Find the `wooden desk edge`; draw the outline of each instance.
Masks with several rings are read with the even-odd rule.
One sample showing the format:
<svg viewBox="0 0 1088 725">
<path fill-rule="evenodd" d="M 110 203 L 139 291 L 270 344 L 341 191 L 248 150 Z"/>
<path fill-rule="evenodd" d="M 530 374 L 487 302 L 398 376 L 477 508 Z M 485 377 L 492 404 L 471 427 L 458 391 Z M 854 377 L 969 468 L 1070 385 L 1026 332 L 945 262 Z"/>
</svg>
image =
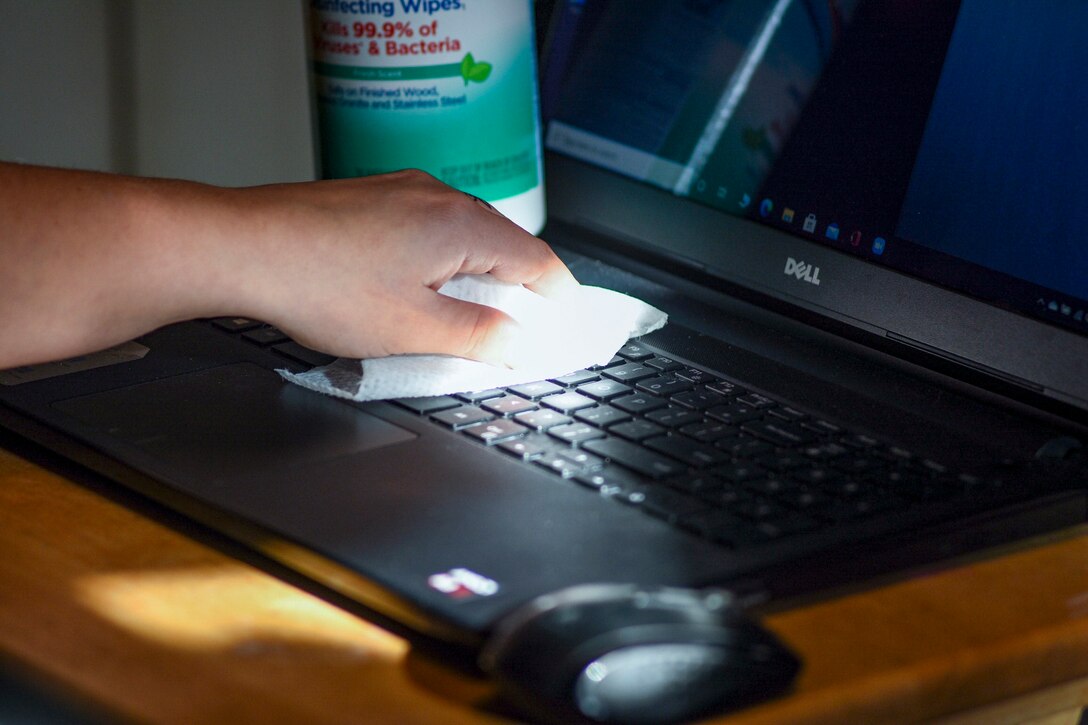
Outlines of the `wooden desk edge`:
<svg viewBox="0 0 1088 725">
<path fill-rule="evenodd" d="M 443 688 L 423 684 L 407 670 L 404 643 L 374 627 L 76 485 L 5 450 L 0 450 L 0 544 L 9 555 L 0 564 L 0 649 L 112 709 L 136 719 L 163 723 L 268 718 L 320 722 L 348 722 L 367 709 L 370 722 L 490 722 L 496 717 L 472 706 L 486 696 L 487 686 L 451 674 Z M 767 623 L 806 660 L 806 668 L 794 694 L 723 719 L 731 723 L 897 722 L 946 717 L 953 723 L 970 721 L 972 711 L 1004 720 L 1074 709 L 1088 701 L 1088 537 L 1080 530 L 1046 543 L 768 616 Z M 112 620 L 88 608 L 87 582 L 117 583 L 119 614 Z M 163 589 L 141 588 L 141 577 L 156 584 L 155 573 L 194 571 L 205 579 L 164 580 Z M 215 620 L 237 639 L 202 650 L 189 640 L 215 637 Z M 208 623 L 209 632 L 190 626 L 197 619 Z M 147 629 L 158 622 L 167 634 Z M 225 577 L 216 588 L 214 571 Z"/>
</svg>

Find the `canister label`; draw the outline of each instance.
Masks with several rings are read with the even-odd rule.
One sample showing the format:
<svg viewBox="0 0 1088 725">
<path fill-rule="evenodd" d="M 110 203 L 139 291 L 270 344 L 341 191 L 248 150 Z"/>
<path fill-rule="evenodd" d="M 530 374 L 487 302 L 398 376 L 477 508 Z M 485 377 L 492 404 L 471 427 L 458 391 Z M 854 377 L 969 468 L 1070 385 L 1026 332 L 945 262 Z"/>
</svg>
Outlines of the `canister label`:
<svg viewBox="0 0 1088 725">
<path fill-rule="evenodd" d="M 505 199 L 540 185 L 541 177 L 531 0 L 310 0 L 314 80 L 317 104 L 323 177 L 334 178 L 361 176 L 412 167 L 423 169 L 450 185 L 490 201 Z"/>
</svg>

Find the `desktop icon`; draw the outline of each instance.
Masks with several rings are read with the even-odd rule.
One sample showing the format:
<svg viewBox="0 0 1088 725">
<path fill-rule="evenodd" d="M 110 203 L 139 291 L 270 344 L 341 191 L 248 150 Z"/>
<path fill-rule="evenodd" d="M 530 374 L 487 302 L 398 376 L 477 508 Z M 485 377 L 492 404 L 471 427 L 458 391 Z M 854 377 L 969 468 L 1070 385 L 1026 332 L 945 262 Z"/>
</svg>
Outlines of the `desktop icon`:
<svg viewBox="0 0 1088 725">
<path fill-rule="evenodd" d="M 850 241 L 851 246 L 858 247 L 860 244 L 862 237 L 862 233 L 857 230 L 851 234 Z"/>
<path fill-rule="evenodd" d="M 827 227 L 825 233 L 826 237 L 831 240 L 838 240 L 840 231 L 839 226 L 835 223 L 830 223 Z"/>
<path fill-rule="evenodd" d="M 805 232 L 814 233 L 817 225 L 817 216 L 813 213 L 809 213 L 806 217 L 802 227 Z"/>
<path fill-rule="evenodd" d="M 766 198 L 761 201 L 760 205 L 759 210 L 761 217 L 765 218 L 769 217 L 774 207 L 773 200 Z"/>
<path fill-rule="evenodd" d="M 877 237 L 873 240 L 872 249 L 872 253 L 878 256 L 882 255 L 885 249 L 886 244 L 886 240 L 882 237 Z"/>
<path fill-rule="evenodd" d="M 747 209 L 750 205 L 751 201 L 751 197 L 748 193 L 744 193 L 741 199 L 738 203 L 738 206 L 742 209 Z"/>
<path fill-rule="evenodd" d="M 788 223 L 792 223 L 794 218 L 795 213 L 793 209 L 786 207 L 783 211 L 781 218 L 783 222 Z"/>
<path fill-rule="evenodd" d="M 724 186 L 718 186 L 716 191 L 716 195 L 718 199 L 724 200 L 726 198 L 728 189 Z"/>
</svg>

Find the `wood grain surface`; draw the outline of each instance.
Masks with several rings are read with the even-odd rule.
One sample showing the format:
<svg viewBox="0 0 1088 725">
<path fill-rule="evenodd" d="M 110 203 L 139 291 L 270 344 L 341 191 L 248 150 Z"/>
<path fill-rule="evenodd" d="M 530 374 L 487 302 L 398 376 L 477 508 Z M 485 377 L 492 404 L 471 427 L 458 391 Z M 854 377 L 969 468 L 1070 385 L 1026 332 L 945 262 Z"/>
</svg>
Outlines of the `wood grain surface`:
<svg viewBox="0 0 1088 725">
<path fill-rule="evenodd" d="M 499 723 L 512 719 L 491 705 L 491 687 L 411 652 L 403 640 L 212 547 L 110 495 L 72 480 L 71 469 L 7 448 L 0 457 L 0 654 L 30 672 L 125 719 L 156 723 Z M 720 720 L 743 724 L 903 722 L 947 718 L 952 722 L 1075 722 L 1080 706 L 1088 701 L 1088 530 L 1078 529 L 1032 543 L 768 613 L 764 622 L 801 655 L 806 665 L 793 694 Z"/>
</svg>

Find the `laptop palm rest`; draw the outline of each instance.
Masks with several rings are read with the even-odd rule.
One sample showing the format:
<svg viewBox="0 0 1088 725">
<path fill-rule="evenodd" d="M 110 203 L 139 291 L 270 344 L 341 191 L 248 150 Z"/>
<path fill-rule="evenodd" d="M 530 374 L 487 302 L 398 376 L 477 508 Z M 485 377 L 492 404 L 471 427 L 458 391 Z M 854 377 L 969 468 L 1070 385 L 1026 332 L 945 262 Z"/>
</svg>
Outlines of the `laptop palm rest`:
<svg viewBox="0 0 1088 725">
<path fill-rule="evenodd" d="M 131 445 L 185 478 L 216 480 L 263 472 L 348 455 L 407 441 L 417 437 L 414 433 L 380 419 L 341 401 L 285 384 L 275 373 L 248 363 L 227 365 L 57 402 L 54 408 L 82 422 L 100 435 Z"/>
</svg>

